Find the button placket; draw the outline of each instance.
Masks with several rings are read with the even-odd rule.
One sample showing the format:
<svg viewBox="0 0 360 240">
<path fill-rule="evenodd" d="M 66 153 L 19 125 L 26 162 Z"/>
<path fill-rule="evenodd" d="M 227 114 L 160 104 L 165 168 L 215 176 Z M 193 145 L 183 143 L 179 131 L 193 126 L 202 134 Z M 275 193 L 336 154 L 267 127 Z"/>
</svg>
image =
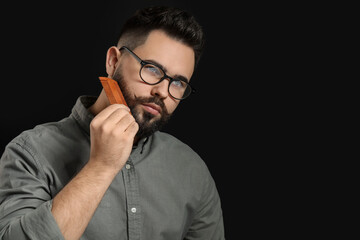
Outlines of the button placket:
<svg viewBox="0 0 360 240">
<path fill-rule="evenodd" d="M 123 172 L 124 179 L 126 192 L 126 197 L 127 201 L 126 201 L 128 212 L 128 217 L 129 239 L 131 240 L 140 239 L 141 228 L 140 223 L 141 225 L 141 220 L 139 204 L 139 189 L 138 180 L 136 174 L 135 168 L 132 161 L 130 160 L 125 164 L 125 168 Z"/>
</svg>

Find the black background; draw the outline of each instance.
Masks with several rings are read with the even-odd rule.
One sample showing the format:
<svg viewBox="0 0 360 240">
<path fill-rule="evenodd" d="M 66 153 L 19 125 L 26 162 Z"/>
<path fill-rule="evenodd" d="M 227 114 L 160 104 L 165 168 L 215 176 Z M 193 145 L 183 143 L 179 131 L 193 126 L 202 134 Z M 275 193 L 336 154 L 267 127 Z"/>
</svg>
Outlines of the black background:
<svg viewBox="0 0 360 240">
<path fill-rule="evenodd" d="M 134 1 L 94 1 L 76 4 L 60 1 L 50 1 L 41 4 L 29 3 L 6 4 L 2 9 L 2 60 L 1 69 L 2 75 L 1 86 L 1 152 L 9 141 L 23 131 L 45 122 L 56 121 L 68 116 L 79 95 L 98 95 L 102 89 L 97 76 L 106 76 L 105 67 L 105 58 L 107 49 L 116 44 L 118 31 L 126 19 L 138 8 L 153 5 L 168 5 L 180 7 L 193 13 L 204 29 L 206 37 L 205 51 L 192 79 L 192 84 L 197 89 L 197 93 L 181 103 L 164 131 L 175 136 L 193 148 L 205 161 L 216 183 L 222 202 L 226 235 L 227 239 L 236 239 L 249 234 L 255 238 L 260 234 L 275 232 L 279 229 L 274 218 L 275 209 L 271 206 L 275 198 L 277 178 L 268 181 L 267 177 L 272 176 L 268 171 L 275 168 L 271 160 L 279 157 L 277 138 L 286 138 L 287 134 L 279 131 L 278 121 L 285 124 L 286 119 L 278 118 L 274 120 L 275 113 L 286 109 L 279 109 L 276 104 L 277 100 L 276 74 L 279 42 L 286 42 L 283 38 L 275 37 L 278 33 L 287 29 L 284 25 L 279 29 L 276 21 L 284 21 L 275 14 L 269 14 L 266 5 L 249 6 L 231 1 L 180 1 L 170 0 L 164 1 Z M 286 54 L 283 48 L 281 54 Z"/>
</svg>

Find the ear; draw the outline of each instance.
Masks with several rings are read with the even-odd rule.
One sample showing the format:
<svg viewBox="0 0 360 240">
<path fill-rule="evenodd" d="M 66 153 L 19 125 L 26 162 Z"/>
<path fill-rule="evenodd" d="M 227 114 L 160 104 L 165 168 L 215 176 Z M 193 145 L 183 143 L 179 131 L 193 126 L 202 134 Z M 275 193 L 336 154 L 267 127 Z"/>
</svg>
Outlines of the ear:
<svg viewBox="0 0 360 240">
<path fill-rule="evenodd" d="M 113 46 L 114 47 L 109 48 L 107 52 L 106 59 L 106 71 L 108 75 L 109 78 L 113 78 L 112 77 L 116 69 L 119 64 L 120 57 L 121 53 L 117 47 Z"/>
</svg>

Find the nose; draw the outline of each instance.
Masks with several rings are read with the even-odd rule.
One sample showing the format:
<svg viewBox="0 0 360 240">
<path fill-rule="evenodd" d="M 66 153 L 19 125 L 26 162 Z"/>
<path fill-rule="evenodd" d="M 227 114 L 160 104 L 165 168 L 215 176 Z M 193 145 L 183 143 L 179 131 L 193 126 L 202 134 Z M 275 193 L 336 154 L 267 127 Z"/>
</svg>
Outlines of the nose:
<svg viewBox="0 0 360 240">
<path fill-rule="evenodd" d="M 161 98 L 161 99 L 165 99 L 168 95 L 168 91 L 169 83 L 170 81 L 168 79 L 164 79 L 164 80 L 157 84 L 152 86 L 151 93 L 152 96 L 157 96 Z"/>
</svg>

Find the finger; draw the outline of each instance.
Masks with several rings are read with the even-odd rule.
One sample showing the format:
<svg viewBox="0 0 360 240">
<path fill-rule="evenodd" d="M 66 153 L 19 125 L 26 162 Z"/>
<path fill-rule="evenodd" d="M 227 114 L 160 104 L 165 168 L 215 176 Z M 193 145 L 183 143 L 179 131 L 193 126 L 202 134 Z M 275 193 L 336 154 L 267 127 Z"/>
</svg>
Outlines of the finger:
<svg viewBox="0 0 360 240">
<path fill-rule="evenodd" d="M 115 111 L 119 109 L 124 109 L 130 112 L 130 109 L 126 106 L 122 104 L 114 104 L 110 105 L 104 109 L 99 113 L 96 115 L 94 119 L 96 118 L 97 119 L 100 121 L 104 121 L 106 119 Z"/>
<path fill-rule="evenodd" d="M 104 123 L 110 123 L 114 125 L 118 124 L 123 118 L 127 118 L 130 117 L 132 118 L 131 114 L 129 112 L 122 108 L 119 108 L 115 110 L 104 120 Z"/>
<path fill-rule="evenodd" d="M 126 132 L 129 127 L 130 127 L 136 123 L 136 122 L 132 115 L 128 114 L 123 117 L 114 125 L 110 126 L 112 130 L 111 131 L 112 134 L 116 136 L 120 136 L 122 135 L 127 138 L 130 137 L 134 137 L 130 135 Z M 106 122 L 104 124 L 106 128 L 109 127 L 110 123 Z M 111 124 L 113 124 L 112 122 Z M 129 137 L 126 137 L 127 136 Z"/>
<path fill-rule="evenodd" d="M 120 119 L 119 120 L 116 124 L 116 127 L 122 130 L 122 131 L 126 131 L 126 130 L 129 126 L 130 125 L 134 123 L 135 121 L 134 117 L 130 114 L 129 113 L 125 115 Z"/>
<path fill-rule="evenodd" d="M 125 133 L 127 133 L 129 135 L 134 137 L 138 131 L 139 130 L 139 126 L 137 122 L 135 121 L 129 125 L 125 131 Z"/>
</svg>

